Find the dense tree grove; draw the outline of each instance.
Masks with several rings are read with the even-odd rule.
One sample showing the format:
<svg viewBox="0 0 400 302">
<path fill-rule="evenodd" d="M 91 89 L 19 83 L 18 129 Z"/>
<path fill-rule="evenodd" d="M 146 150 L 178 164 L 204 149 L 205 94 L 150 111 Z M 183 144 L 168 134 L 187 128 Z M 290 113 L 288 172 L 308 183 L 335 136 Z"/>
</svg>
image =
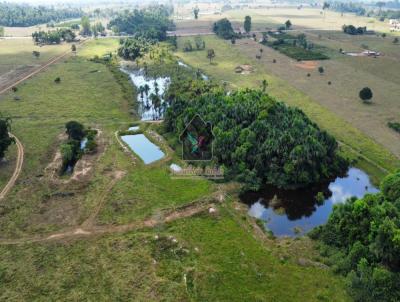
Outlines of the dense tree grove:
<svg viewBox="0 0 400 302">
<path fill-rule="evenodd" d="M 118 55 L 122 57 L 127 60 L 136 60 L 136 59 L 141 57 L 150 49 L 151 45 L 155 44 L 155 41 L 153 40 L 142 37 L 139 37 L 135 38 L 131 38 L 121 39 L 120 42 L 120 46 L 118 49 Z"/>
<path fill-rule="evenodd" d="M 362 5 L 358 3 L 348 2 L 340 2 L 336 1 L 331 3 L 330 8 L 336 11 L 343 13 L 353 13 L 357 15 L 362 16 L 366 14 L 366 10 Z"/>
<path fill-rule="evenodd" d="M 173 11 L 171 7 L 162 5 L 157 6 L 152 6 L 143 10 L 125 11 L 110 21 L 108 27 L 116 32 L 134 35 L 137 37 L 141 37 L 162 41 L 166 40 L 167 36 L 167 30 L 173 29 L 173 22 L 168 18 Z"/>
<path fill-rule="evenodd" d="M 367 31 L 366 27 L 356 27 L 352 25 L 343 25 L 342 28 L 343 32 L 352 35 L 363 35 Z"/>
<path fill-rule="evenodd" d="M 377 301 L 400 301 L 400 179 L 400 171 L 386 177 L 381 184 L 381 193 L 367 195 L 361 199 L 352 198 L 345 203 L 336 205 L 326 225 L 319 227 L 312 232 L 311 236 L 323 242 L 321 250 L 324 255 L 329 256 L 332 263 L 337 271 L 347 276 L 350 291 L 356 301 L 370 302 Z"/>
<path fill-rule="evenodd" d="M 82 12 L 80 9 L 70 8 L 55 9 L 55 8 L 43 6 L 39 6 L 35 7 L 24 4 L 17 4 L 5 2 L 0 2 L 0 25 L 14 27 L 21 26 L 25 27 L 30 26 L 52 22 L 58 22 L 66 19 L 73 18 L 77 18 L 81 16 Z"/>
<path fill-rule="evenodd" d="M 10 129 L 11 125 L 10 126 L 11 121 L 10 118 L 4 117 L 0 114 L 0 160 L 4 158 L 5 153 L 10 145 L 14 142 L 14 140 L 9 134 Z"/>
<path fill-rule="evenodd" d="M 302 111 L 296 108 L 289 107 L 284 104 L 273 99 L 261 91 L 248 89 L 226 94 L 223 88 L 199 81 L 192 80 L 187 82 L 172 83 L 166 94 L 166 98 L 170 104 L 165 117 L 166 130 L 179 135 L 195 114 L 199 114 L 204 120 L 212 123 L 215 136 L 214 151 L 214 158 L 220 164 L 224 165 L 228 172 L 227 176 L 245 183 L 248 189 L 257 190 L 264 182 L 282 188 L 297 188 L 324 181 L 336 176 L 347 168 L 347 162 L 338 155 L 338 145 L 334 138 L 324 131 L 320 130 L 317 125 L 310 121 Z"/>
<path fill-rule="evenodd" d="M 220 37 L 224 39 L 231 39 L 236 36 L 231 23 L 227 18 L 224 18 L 214 23 L 213 28 L 213 32 Z"/>
<path fill-rule="evenodd" d="M 32 37 L 35 43 L 38 44 L 58 44 L 62 42 L 62 41 L 71 42 L 75 40 L 76 36 L 74 32 L 72 30 L 68 29 L 58 29 L 60 30 L 47 31 L 49 32 L 41 31 L 37 31 L 33 33 L 32 32 Z"/>
</svg>

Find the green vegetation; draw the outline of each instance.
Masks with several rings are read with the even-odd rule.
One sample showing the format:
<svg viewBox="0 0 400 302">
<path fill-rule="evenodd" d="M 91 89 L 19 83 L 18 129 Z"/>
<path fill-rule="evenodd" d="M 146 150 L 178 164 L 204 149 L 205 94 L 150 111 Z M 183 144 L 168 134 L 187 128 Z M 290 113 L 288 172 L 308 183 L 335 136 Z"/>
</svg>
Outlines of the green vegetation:
<svg viewBox="0 0 400 302">
<path fill-rule="evenodd" d="M 0 113 L 0 160 L 2 160 L 5 154 L 5 153 L 9 147 L 14 141 L 15 140 L 11 137 L 10 137 L 9 133 L 11 130 L 11 119 L 7 117 L 3 117 Z"/>
<path fill-rule="evenodd" d="M 98 130 L 84 129 L 83 125 L 78 122 L 74 121 L 70 121 L 65 125 L 66 129 L 66 133 L 68 134 L 68 140 L 60 145 L 60 150 L 63 161 L 63 164 L 60 173 L 64 173 L 67 167 L 71 167 L 72 168 L 81 157 L 85 153 L 91 153 L 95 151 L 97 146 L 95 139 Z M 83 149 L 81 146 L 81 143 L 85 137 L 87 141 Z"/>
<path fill-rule="evenodd" d="M 177 136 L 181 134 L 186 126 L 184 121 L 190 121 L 196 113 L 213 125 L 214 139 L 214 156 L 217 162 L 225 166 L 229 176 L 245 183 L 248 189 L 256 190 L 264 183 L 272 184 L 281 188 L 293 188 L 304 187 L 327 180 L 344 172 L 348 164 L 337 154 L 338 148 L 336 140 L 309 120 L 302 111 L 287 106 L 274 100 L 260 91 L 248 90 L 233 92 L 228 96 L 223 89 L 201 82 L 180 83 L 172 83 L 168 91 L 170 105 L 165 116 L 165 123 L 168 131 L 173 131 Z"/>
<path fill-rule="evenodd" d="M 193 47 L 191 40 L 187 40 L 184 42 L 183 49 L 184 51 L 188 52 L 196 50 L 203 50 L 206 48 L 206 44 L 204 40 L 199 36 L 196 36 L 193 41 L 195 47 Z"/>
<path fill-rule="evenodd" d="M 251 18 L 250 16 L 246 16 L 244 22 L 244 29 L 246 33 L 249 33 L 251 30 L 252 25 L 251 22 Z"/>
<path fill-rule="evenodd" d="M 322 52 L 323 48 L 311 42 L 307 41 L 305 34 L 300 34 L 296 36 L 291 35 L 286 33 L 278 32 L 267 32 L 274 40 L 268 40 L 264 38 L 262 44 L 266 45 L 288 56 L 297 60 L 325 60 L 330 58 Z"/>
<path fill-rule="evenodd" d="M 13 27 L 22 26 L 22 27 L 35 25 L 47 23 L 51 21 L 56 22 L 67 19 L 80 17 L 82 15 L 82 11 L 79 9 L 71 8 L 67 8 L 57 9 L 43 6 L 37 7 L 24 4 L 17 4 L 4 2 L 0 2 L 0 25 Z"/>
<path fill-rule="evenodd" d="M 123 58 L 127 60 L 133 60 L 133 61 L 144 56 L 150 49 L 150 47 L 156 43 L 156 41 L 146 38 L 142 37 L 139 37 L 135 38 L 131 38 L 121 39 L 120 42 L 120 46 L 118 49 L 118 55 Z"/>
<path fill-rule="evenodd" d="M 355 26 L 351 25 L 343 25 L 342 29 L 344 33 L 346 33 L 352 35 L 363 35 L 367 31 L 366 27 L 360 27 L 356 28 Z"/>
<path fill-rule="evenodd" d="M 360 90 L 359 95 L 360 99 L 365 103 L 370 103 L 373 96 L 373 94 L 372 90 L 368 87 L 364 87 L 364 88 Z"/>
<path fill-rule="evenodd" d="M 226 18 L 225 18 L 216 22 L 213 26 L 213 32 L 218 36 L 224 39 L 229 40 L 236 36 L 236 35 L 233 29 L 230 21 Z"/>
<path fill-rule="evenodd" d="M 400 297 L 400 291 L 398 285 L 400 281 L 400 260 L 398 256 L 400 252 L 400 172 L 386 176 L 381 185 L 381 193 L 368 195 L 361 199 L 352 198 L 345 203 L 336 205 L 326 225 L 320 227 L 312 232 L 312 237 L 318 239 L 323 243 L 321 250 L 324 255 L 329 257 L 337 272 L 347 275 L 349 290 L 355 301 L 398 301 Z"/>
<path fill-rule="evenodd" d="M 388 127 L 399 133 L 400 133 L 400 123 L 398 122 L 388 122 Z"/>
<path fill-rule="evenodd" d="M 331 111 L 329 104 L 319 103 L 321 99 L 314 99 L 294 87 L 285 81 L 289 78 L 294 81 L 301 73 L 305 77 L 304 69 L 297 73 L 297 69 L 283 65 L 284 73 L 290 71 L 291 77 L 279 78 L 266 71 L 281 67 L 271 63 L 277 54 L 268 54 L 265 50 L 263 55 L 264 61 L 255 61 L 254 57 L 259 48 L 238 44 L 234 47 L 229 43 L 215 37 L 204 37 L 208 47 L 212 47 L 217 53 L 221 53 L 225 55 L 218 57 L 218 65 L 210 65 L 203 51 L 190 53 L 178 52 L 178 56 L 187 63 L 202 69 L 207 74 L 220 81 L 228 82 L 230 87 L 243 88 L 248 87 L 259 88 L 262 80 L 266 79 L 268 83 L 268 94 L 290 105 L 295 106 L 303 110 L 311 120 L 315 121 L 320 127 L 335 136 L 341 143 L 341 148 L 349 158 L 355 159 L 353 164 L 360 165 L 366 171 L 374 175 L 374 179 L 379 179 L 387 173 L 385 169 L 392 171 L 399 167 L 399 160 L 384 147 L 377 143 L 363 132 L 356 128 L 352 122 L 345 120 L 341 111 L 337 114 Z M 244 64 L 259 65 L 255 72 L 245 76 L 233 72 L 239 63 Z M 318 96 L 327 90 L 325 85 L 321 88 L 313 83 L 319 79 L 311 81 L 313 91 L 318 90 Z M 332 93 L 328 91 L 329 93 L 322 95 L 331 101 Z M 334 62 L 329 61 L 325 64 L 329 64 L 329 75 Z M 355 102 L 357 104 L 357 92 L 354 90 Z M 333 83 L 339 82 L 339 77 L 335 77 Z M 283 56 L 278 58 L 280 62 L 284 60 Z M 383 126 L 387 129 L 385 121 Z M 179 45 L 183 39 L 179 39 Z M 354 117 L 354 111 L 350 116 Z M 323 78 L 325 83 L 326 74 Z"/>
<path fill-rule="evenodd" d="M 36 32 L 32 33 L 32 37 L 34 42 L 39 45 L 52 44 L 59 44 L 63 41 L 70 42 L 74 41 L 76 36 L 74 32 L 72 30 L 68 29 L 57 29 L 59 30 L 45 32 L 43 31 Z"/>
<path fill-rule="evenodd" d="M 173 28 L 173 23 L 168 19 L 172 11 L 170 6 L 159 5 L 140 10 L 134 10 L 134 12 L 126 11 L 120 14 L 109 22 L 108 27 L 115 32 L 135 35 L 135 37 L 141 37 L 154 40 L 163 41 L 167 39 L 166 30 Z"/>
</svg>

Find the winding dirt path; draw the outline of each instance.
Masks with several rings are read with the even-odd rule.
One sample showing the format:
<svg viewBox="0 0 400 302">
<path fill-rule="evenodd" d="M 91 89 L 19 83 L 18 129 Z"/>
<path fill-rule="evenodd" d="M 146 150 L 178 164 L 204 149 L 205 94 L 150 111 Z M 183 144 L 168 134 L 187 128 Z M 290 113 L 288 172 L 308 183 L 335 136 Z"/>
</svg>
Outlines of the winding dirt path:
<svg viewBox="0 0 400 302">
<path fill-rule="evenodd" d="M 4 199 L 8 192 L 11 190 L 19 176 L 20 172 L 21 172 L 24 158 L 24 149 L 22 144 L 17 137 L 10 133 L 9 134 L 10 136 L 14 138 L 17 146 L 18 151 L 17 158 L 16 166 L 14 171 L 13 174 L 8 182 L 0 193 L 0 200 Z"/>
<path fill-rule="evenodd" d="M 122 233 L 134 230 L 138 230 L 146 228 L 152 228 L 161 224 L 171 222 L 178 219 L 189 217 L 204 211 L 211 207 L 213 204 L 214 199 L 212 198 L 211 200 L 205 199 L 180 208 L 174 211 L 165 214 L 164 217 L 158 219 L 150 218 L 140 221 L 122 225 L 89 226 L 85 228 L 83 225 L 70 229 L 43 236 L 36 236 L 14 239 L 0 239 L 0 245 L 16 245 L 34 243 L 55 241 L 59 240 L 77 238 L 83 238 L 98 235 L 117 233 Z"/>
</svg>

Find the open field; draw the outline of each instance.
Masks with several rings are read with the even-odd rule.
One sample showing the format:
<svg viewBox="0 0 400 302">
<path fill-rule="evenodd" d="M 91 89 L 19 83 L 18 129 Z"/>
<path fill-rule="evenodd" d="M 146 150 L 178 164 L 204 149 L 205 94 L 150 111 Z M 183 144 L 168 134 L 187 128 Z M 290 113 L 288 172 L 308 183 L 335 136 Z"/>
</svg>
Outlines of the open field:
<svg viewBox="0 0 400 302">
<path fill-rule="evenodd" d="M 252 17 L 253 30 L 259 30 L 274 29 L 279 25 L 281 25 L 289 19 L 291 20 L 294 29 L 323 30 L 340 30 L 344 24 L 352 24 L 355 26 L 365 26 L 369 29 L 382 32 L 390 32 L 390 26 L 387 21 L 382 22 L 372 17 L 360 17 L 346 12 L 343 16 L 338 12 L 327 10 L 325 14 L 321 14 L 322 10 L 319 8 L 302 8 L 300 11 L 296 6 L 278 7 L 272 5 L 268 8 L 260 8 L 254 9 L 250 8 L 229 10 L 222 13 L 210 13 L 216 10 L 219 11 L 219 6 L 205 5 L 202 10 L 210 12 L 206 14 L 201 14 L 202 7 L 200 7 L 200 14 L 198 20 L 194 20 L 192 12 L 193 5 L 181 8 L 180 18 L 176 21 L 178 29 L 182 28 L 203 26 L 207 23 L 210 25 L 217 20 L 225 17 L 232 21 L 235 29 L 243 28 L 244 16 L 248 15 Z"/>
<path fill-rule="evenodd" d="M 258 61 L 255 57 L 260 45 L 248 40 L 237 41 L 237 45 L 232 47 L 231 43 L 212 36 L 204 37 L 208 48 L 213 48 L 216 53 L 215 64 L 210 64 L 204 51 L 182 52 L 180 46 L 177 55 L 190 65 L 203 70 L 215 79 L 229 82 L 234 88 L 245 87 L 261 87 L 261 80 L 266 79 L 269 85 L 266 92 L 290 105 L 298 106 L 312 119 L 335 136 L 339 140 L 367 157 L 378 165 L 388 170 L 392 170 L 399 166 L 398 158 L 388 151 L 393 149 L 389 145 L 385 148 L 370 138 L 369 132 L 364 133 L 352 125 L 352 121 L 347 121 L 339 115 L 310 97 L 304 92 L 291 85 L 279 75 L 273 74 L 271 52 L 277 60 L 276 65 L 280 64 L 282 70 L 297 70 L 302 76 L 297 80 L 307 82 L 306 72 L 310 72 L 291 65 L 296 64 L 285 56 L 265 47 L 262 60 Z M 236 74 L 233 69 L 240 64 L 248 64 L 256 67 L 255 72 L 248 75 Z M 328 80 L 313 71 L 312 80 L 324 81 L 324 86 L 329 92 Z M 180 45 L 187 38 L 179 38 Z M 355 106 L 366 106 L 354 101 Z M 391 134 L 391 130 L 387 129 L 385 133 Z"/>
<path fill-rule="evenodd" d="M 158 220 L 166 209 L 172 210 L 214 193 L 215 185 L 205 180 L 171 179 L 168 173 L 168 159 L 146 166 L 129 154 L 124 153 L 114 136 L 116 130 L 125 130 L 135 117 L 128 114 L 134 94 L 129 99 L 107 66 L 86 60 L 94 55 L 115 50 L 116 42 L 99 39 L 86 44 L 77 56 L 56 64 L 18 86 L 19 101 L 15 101 L 11 92 L 0 96 L 0 111 L 13 117 L 12 132 L 24 143 L 25 159 L 22 174 L 13 190 L 0 204 L 0 226 L 2 230 L 0 257 L 1 299 L 10 301 L 55 299 L 60 300 L 104 300 L 169 301 L 244 301 L 276 300 L 281 301 L 322 301 L 349 301 L 345 288 L 344 280 L 322 265 L 309 240 L 274 240 L 267 236 L 246 213 L 247 207 L 237 203 L 228 195 L 223 204 L 215 205 L 216 213 L 203 212 L 192 217 L 156 225 L 123 234 L 87 235 L 76 233 L 73 237 L 39 243 L 28 243 L 30 236 L 41 236 L 56 230 L 72 230 L 77 227 L 123 228 L 125 223 L 139 223 L 146 218 Z M 103 139 L 99 145 L 100 155 L 93 164 L 93 170 L 80 182 L 61 182 L 46 177 L 44 170 L 53 158 L 66 122 L 72 119 L 101 130 Z M 9 245 L 4 238 L 22 238 L 17 245 Z M 57 76 L 61 76 L 61 84 L 53 83 Z M 8 153 L 17 151 L 14 145 Z"/>
<path fill-rule="evenodd" d="M 228 206 L 218 207 L 218 213 L 213 215 L 202 213 L 192 217 L 157 226 L 155 229 L 132 232 L 121 235 L 110 235 L 83 240 L 77 239 L 72 241 L 0 247 L 0 262 L 2 270 L 1 298 L 12 301 L 32 299 L 40 300 L 50 296 L 54 299 L 71 300 L 92 299 L 99 300 L 174 301 L 265 301 L 320 301 L 326 299 L 330 301 L 350 301 L 344 290 L 343 280 L 326 269 L 309 265 L 301 266 L 296 262 L 299 257 L 309 257 L 314 254 L 308 249 L 306 241 L 291 242 L 270 240 L 258 230 L 258 235 L 253 235 L 255 226 L 247 219 L 242 218 L 243 213 Z M 298 255 L 288 253 L 287 250 L 298 251 Z"/>
<path fill-rule="evenodd" d="M 18 38 L 20 39 L 0 39 L 0 88 L 4 88 L 10 83 L 26 74 L 55 57 L 71 49 L 71 44 L 64 43 L 60 45 L 48 45 L 40 47 L 33 43 L 32 39 Z M 32 54 L 33 51 L 40 51 L 40 58 L 35 58 Z"/>
</svg>

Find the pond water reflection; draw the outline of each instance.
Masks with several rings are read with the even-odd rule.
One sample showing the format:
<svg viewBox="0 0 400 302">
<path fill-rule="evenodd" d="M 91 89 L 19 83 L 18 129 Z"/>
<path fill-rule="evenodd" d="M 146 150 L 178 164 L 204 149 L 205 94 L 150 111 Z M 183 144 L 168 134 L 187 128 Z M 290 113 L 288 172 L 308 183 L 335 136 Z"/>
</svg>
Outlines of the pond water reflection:
<svg viewBox="0 0 400 302">
<path fill-rule="evenodd" d="M 145 75 L 143 70 L 132 70 L 122 69 L 123 72 L 127 73 L 130 77 L 133 83 L 137 89 L 137 100 L 139 104 L 139 115 L 141 116 L 141 120 L 157 120 L 162 118 L 165 110 L 166 103 L 164 102 L 163 95 L 168 86 L 170 82 L 170 77 L 159 77 L 155 78 L 149 77 Z"/>
<path fill-rule="evenodd" d="M 275 236 L 298 236 L 308 232 L 315 227 L 324 224 L 332 211 L 334 204 L 344 202 L 349 198 L 353 196 L 360 198 L 369 193 L 375 193 L 379 190 L 372 185 L 367 174 L 356 168 L 350 168 L 346 176 L 337 178 L 331 183 L 309 188 L 298 190 L 283 190 L 268 186 L 257 192 L 247 192 L 241 196 L 241 200 L 250 206 L 248 214 L 264 221 L 267 228 L 273 232 Z M 323 192 L 323 198 L 317 198 L 318 192 Z"/>
</svg>

